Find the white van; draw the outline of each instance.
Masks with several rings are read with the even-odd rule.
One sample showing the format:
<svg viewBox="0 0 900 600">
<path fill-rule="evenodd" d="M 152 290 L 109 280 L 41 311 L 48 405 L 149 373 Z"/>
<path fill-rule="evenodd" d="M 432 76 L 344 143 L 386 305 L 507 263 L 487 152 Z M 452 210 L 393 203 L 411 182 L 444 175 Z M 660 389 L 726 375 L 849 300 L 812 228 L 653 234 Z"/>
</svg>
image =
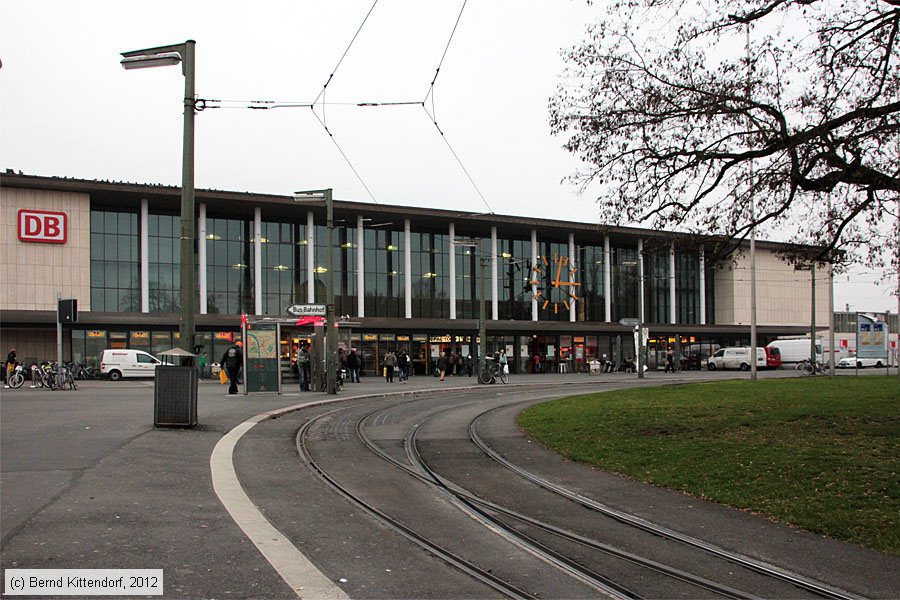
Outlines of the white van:
<svg viewBox="0 0 900 600">
<path fill-rule="evenodd" d="M 140 350 L 128 349 L 107 349 L 102 352 L 100 362 L 101 376 L 107 377 L 112 381 L 118 381 L 124 377 L 154 377 L 156 367 L 164 363 L 148 353 Z"/>
<path fill-rule="evenodd" d="M 707 368 L 709 371 L 731 369 L 739 369 L 747 372 L 751 367 L 749 347 L 727 347 L 719 350 L 711 357 L 707 360 Z M 766 354 L 765 348 L 757 347 L 757 368 L 763 369 L 767 367 Z"/>
<path fill-rule="evenodd" d="M 810 359 L 811 344 L 809 339 L 804 339 L 788 339 L 776 340 L 767 345 L 768 348 L 778 348 L 781 354 L 782 363 L 798 363 L 804 360 Z M 815 360 L 818 362 L 824 362 L 824 355 L 822 343 L 817 340 L 816 345 L 816 355 Z"/>
</svg>

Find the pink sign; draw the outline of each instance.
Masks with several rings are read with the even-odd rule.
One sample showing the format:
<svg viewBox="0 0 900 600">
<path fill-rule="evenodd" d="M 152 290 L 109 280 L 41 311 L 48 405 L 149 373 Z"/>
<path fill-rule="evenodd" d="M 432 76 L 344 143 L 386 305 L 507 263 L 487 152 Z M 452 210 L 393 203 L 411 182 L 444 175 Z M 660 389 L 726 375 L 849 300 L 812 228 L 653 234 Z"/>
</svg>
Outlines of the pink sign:
<svg viewBox="0 0 900 600">
<path fill-rule="evenodd" d="M 20 209 L 18 213 L 18 240 L 26 242 L 52 243 L 65 244 L 67 240 L 67 214 L 60 212 Z"/>
<path fill-rule="evenodd" d="M 325 319 L 320 316 L 309 316 L 307 317 L 301 317 L 297 320 L 296 325 L 301 326 L 303 325 L 324 323 Z"/>
</svg>

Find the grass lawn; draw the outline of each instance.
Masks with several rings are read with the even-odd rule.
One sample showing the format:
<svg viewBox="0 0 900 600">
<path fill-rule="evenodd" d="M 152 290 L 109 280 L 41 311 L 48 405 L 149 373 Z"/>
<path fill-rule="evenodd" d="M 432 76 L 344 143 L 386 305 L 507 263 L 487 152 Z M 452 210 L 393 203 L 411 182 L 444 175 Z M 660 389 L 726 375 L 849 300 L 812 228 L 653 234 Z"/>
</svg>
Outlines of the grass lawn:
<svg viewBox="0 0 900 600">
<path fill-rule="evenodd" d="M 732 381 L 616 391 L 568 398 L 531 407 L 520 415 L 519 424 L 535 439 L 571 459 L 770 517 L 821 534 L 900 555 L 900 379 L 879 376 L 823 378 L 822 377 L 756 381 Z"/>
</svg>

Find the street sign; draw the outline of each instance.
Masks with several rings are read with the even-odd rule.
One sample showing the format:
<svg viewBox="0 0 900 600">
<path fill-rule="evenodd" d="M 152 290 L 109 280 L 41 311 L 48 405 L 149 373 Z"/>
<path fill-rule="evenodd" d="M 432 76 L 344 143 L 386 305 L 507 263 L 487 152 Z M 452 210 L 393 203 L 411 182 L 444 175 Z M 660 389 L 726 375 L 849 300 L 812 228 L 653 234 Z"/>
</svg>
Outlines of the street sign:
<svg viewBox="0 0 900 600">
<path fill-rule="evenodd" d="M 286 312 L 291 315 L 299 317 L 316 316 L 326 316 L 326 304 L 296 304 L 286 308 Z"/>
<path fill-rule="evenodd" d="M 640 320 L 637 318 L 623 318 L 619 320 L 620 325 L 631 327 L 635 327 L 640 324 Z"/>
</svg>

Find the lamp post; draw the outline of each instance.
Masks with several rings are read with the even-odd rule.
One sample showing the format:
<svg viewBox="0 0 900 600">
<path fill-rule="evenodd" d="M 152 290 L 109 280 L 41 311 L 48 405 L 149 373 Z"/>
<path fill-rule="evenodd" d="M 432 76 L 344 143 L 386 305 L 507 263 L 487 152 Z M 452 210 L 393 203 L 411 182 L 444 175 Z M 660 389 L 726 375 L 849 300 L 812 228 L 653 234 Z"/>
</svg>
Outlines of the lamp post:
<svg viewBox="0 0 900 600">
<path fill-rule="evenodd" d="M 333 261 L 334 243 L 333 190 L 329 188 L 320 190 L 300 191 L 294 193 L 294 200 L 298 202 L 309 201 L 324 202 L 326 210 L 326 228 L 327 232 L 326 245 L 327 249 L 326 274 L 326 323 L 327 327 L 325 342 L 325 372 L 326 394 L 336 395 L 337 335 L 338 328 L 336 323 L 334 305 L 334 268 Z M 314 251 L 310 247 L 309 252 Z"/>
<path fill-rule="evenodd" d="M 195 259 L 196 239 L 194 209 L 195 204 L 194 173 L 195 43 L 193 39 L 180 44 L 123 52 L 121 64 L 125 70 L 182 64 L 182 71 L 185 78 L 184 106 L 183 146 L 181 200 L 180 267 L 180 302 L 181 316 L 179 329 L 180 335 L 180 347 L 187 352 L 193 352 L 195 324 L 195 296 L 196 292 Z"/>
</svg>

